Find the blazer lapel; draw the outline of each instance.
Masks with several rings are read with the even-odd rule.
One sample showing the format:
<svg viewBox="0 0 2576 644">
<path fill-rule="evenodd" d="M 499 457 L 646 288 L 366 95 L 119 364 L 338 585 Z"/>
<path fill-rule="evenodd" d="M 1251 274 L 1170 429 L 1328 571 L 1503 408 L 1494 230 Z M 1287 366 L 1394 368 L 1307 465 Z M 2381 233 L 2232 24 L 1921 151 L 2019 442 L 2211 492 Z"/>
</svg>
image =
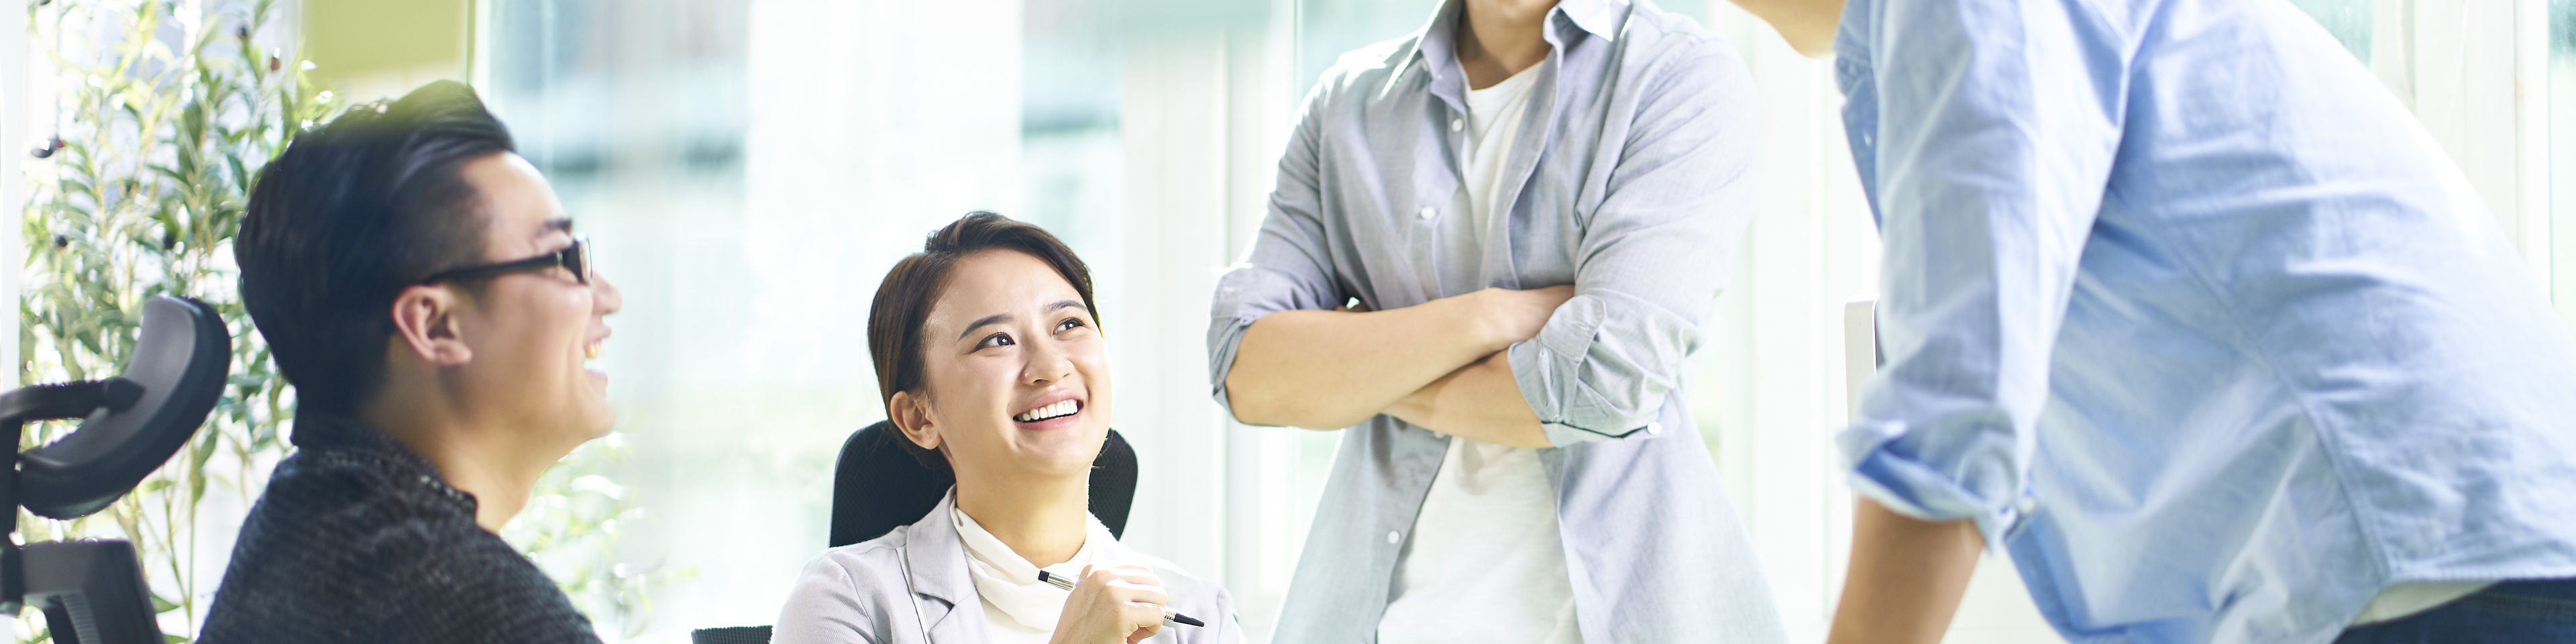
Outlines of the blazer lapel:
<svg viewBox="0 0 2576 644">
<path fill-rule="evenodd" d="M 900 529 L 906 533 L 906 564 L 910 572 L 913 597 L 932 642 L 955 642 L 978 643 L 986 641 L 982 601 L 973 586 L 961 540 L 953 525 L 954 489 L 922 520 Z"/>
</svg>

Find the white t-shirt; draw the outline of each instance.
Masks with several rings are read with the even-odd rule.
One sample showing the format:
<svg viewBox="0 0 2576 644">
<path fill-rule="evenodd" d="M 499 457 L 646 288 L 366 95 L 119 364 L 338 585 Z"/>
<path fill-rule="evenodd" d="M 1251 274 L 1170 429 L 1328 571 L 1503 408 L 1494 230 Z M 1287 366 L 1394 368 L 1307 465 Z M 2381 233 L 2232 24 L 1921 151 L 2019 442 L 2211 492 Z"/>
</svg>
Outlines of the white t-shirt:
<svg viewBox="0 0 2576 644">
<path fill-rule="evenodd" d="M 1469 149 L 1464 170 L 1466 180 L 1462 188 L 1466 190 L 1472 218 L 1480 225 L 1503 213 L 1495 213 L 1494 209 L 1517 192 L 1519 184 L 1505 185 L 1512 177 L 1506 176 L 1506 168 L 1518 140 L 1520 125 L 1528 110 L 1540 65 L 1534 65 L 1486 89 L 1467 91 L 1467 130 Z"/>
<path fill-rule="evenodd" d="M 1453 437 L 1399 559 L 1390 600 L 1377 631 L 1380 644 L 1444 642 L 1507 643 L 1580 643 L 1574 601 L 1556 514 L 1555 493 L 1536 451 Z M 1474 231 L 1504 213 L 1493 212 L 1521 186 L 1506 183 L 1505 169 L 1532 97 L 1537 65 L 1489 88 L 1467 93 L 1469 149 L 1465 183 Z"/>
<path fill-rule="evenodd" d="M 2355 626 L 2379 623 L 2412 616 L 2460 599 L 2494 585 L 2495 581 L 2460 581 L 2456 582 L 2414 582 L 2394 584 L 2380 591 L 2350 623 Z"/>
</svg>

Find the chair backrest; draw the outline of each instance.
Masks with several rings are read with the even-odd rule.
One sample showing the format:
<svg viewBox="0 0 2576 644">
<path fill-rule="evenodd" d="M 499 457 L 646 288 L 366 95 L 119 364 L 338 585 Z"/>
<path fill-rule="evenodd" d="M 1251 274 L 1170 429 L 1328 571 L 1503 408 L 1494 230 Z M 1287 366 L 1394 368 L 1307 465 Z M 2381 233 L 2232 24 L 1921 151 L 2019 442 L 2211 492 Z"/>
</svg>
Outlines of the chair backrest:
<svg viewBox="0 0 2576 644">
<path fill-rule="evenodd" d="M 691 644 L 769 644 L 772 640 L 773 628 L 769 626 L 758 626 L 730 627 L 694 629 L 691 634 Z"/>
<path fill-rule="evenodd" d="M 836 468 L 829 546 L 838 547 L 879 537 L 897 527 L 917 522 L 935 507 L 954 482 L 953 475 L 921 466 L 898 442 L 905 440 L 890 422 L 880 421 L 851 434 L 842 448 Z M 1116 430 L 1110 430 L 1090 475 L 1089 510 L 1116 536 L 1122 536 L 1129 515 L 1137 481 L 1138 463 L 1132 448 Z"/>
<path fill-rule="evenodd" d="M 41 609 L 54 641 L 75 644 L 160 644 L 166 640 L 155 618 L 154 601 L 131 542 L 110 539 L 18 544 L 16 507 L 44 516 L 67 520 L 97 512 L 124 495 L 186 444 L 221 397 L 232 353 L 228 331 L 214 308 L 192 299 L 160 295 L 144 302 L 138 339 L 120 375 L 103 380 L 34 385 L 0 393 L 0 430 L 6 430 L 15 467 L 0 477 L 0 536 L 10 537 L 0 541 L 0 613 L 18 614 L 24 606 Z M 76 429 L 42 448 L 18 451 L 26 421 L 86 418 Z"/>
<path fill-rule="evenodd" d="M 98 414 L 80 408 L 76 415 L 89 418 L 79 428 L 49 445 L 19 453 L 14 501 L 39 515 L 65 520 L 97 512 L 119 498 L 160 467 L 190 440 L 220 399 L 232 356 L 229 333 L 215 309 L 194 299 L 162 296 L 145 301 L 138 340 L 121 374 L 103 386 L 140 390 L 111 413 Z M 8 393 L 11 398 L 30 397 L 47 387 L 35 386 Z M 14 414 L 23 419 L 42 417 Z"/>
<path fill-rule="evenodd" d="M 881 421 L 853 433 L 844 444 L 837 461 L 829 546 L 837 547 L 874 539 L 899 526 L 915 523 L 931 511 L 954 483 L 953 476 L 924 467 L 896 442 L 904 440 L 889 422 Z M 1136 456 L 1124 438 L 1114 430 L 1110 430 L 1090 475 L 1089 508 L 1115 536 L 1122 536 L 1133 500 L 1138 468 Z M 770 626 L 695 629 L 692 633 L 692 644 L 761 644 L 771 641 Z"/>
</svg>

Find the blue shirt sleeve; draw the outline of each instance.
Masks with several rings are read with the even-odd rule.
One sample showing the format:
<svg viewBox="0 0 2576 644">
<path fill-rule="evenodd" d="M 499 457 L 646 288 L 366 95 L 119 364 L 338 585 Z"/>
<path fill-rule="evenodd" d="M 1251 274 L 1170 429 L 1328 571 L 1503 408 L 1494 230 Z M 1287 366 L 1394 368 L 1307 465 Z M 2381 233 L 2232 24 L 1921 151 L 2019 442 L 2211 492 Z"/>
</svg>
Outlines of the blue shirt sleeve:
<svg viewBox="0 0 2576 644">
<path fill-rule="evenodd" d="M 1284 153 L 1267 212 L 1244 261 L 1221 275 L 1212 298 L 1211 321 L 1206 340 L 1212 397 L 1232 415 L 1226 380 L 1245 332 L 1259 318 L 1284 310 L 1327 310 L 1337 308 L 1348 298 L 1334 276 L 1328 245 L 1330 240 L 1321 214 L 1322 202 L 1318 162 L 1317 107 L 1325 98 L 1329 83 L 1320 84 L 1308 95 Z"/>
<path fill-rule="evenodd" d="M 1857 490 L 1898 512 L 1926 520 L 1974 519 L 1991 544 L 1998 544 L 2019 520 L 2036 420 L 2048 399 L 2051 352 L 2119 144 L 2128 51 L 2112 26 L 2075 0 L 1855 0 L 1847 8 L 1841 41 L 1848 98 L 1871 104 L 1847 106 L 1847 123 L 1884 242 L 1879 332 L 1886 364 L 1865 389 L 1856 423 L 1838 436 Z"/>
<path fill-rule="evenodd" d="M 1576 253 L 1576 295 L 1556 311 L 1534 339 L 1515 344 L 1507 353 L 1516 382 L 1553 446 L 1657 434 L 1653 422 L 1680 380 L 1699 341 L 1701 321 L 1727 279 L 1733 252 L 1753 211 L 1750 172 L 1755 145 L 1756 103 L 1749 76 L 1740 60 L 1714 40 L 1693 41 L 1698 55 L 1661 57 L 1664 73 L 1643 75 L 1650 83 L 1635 108 L 1623 131 L 1604 135 L 1622 137 L 1619 156 L 1602 179 L 1605 198 L 1585 221 Z"/>
</svg>

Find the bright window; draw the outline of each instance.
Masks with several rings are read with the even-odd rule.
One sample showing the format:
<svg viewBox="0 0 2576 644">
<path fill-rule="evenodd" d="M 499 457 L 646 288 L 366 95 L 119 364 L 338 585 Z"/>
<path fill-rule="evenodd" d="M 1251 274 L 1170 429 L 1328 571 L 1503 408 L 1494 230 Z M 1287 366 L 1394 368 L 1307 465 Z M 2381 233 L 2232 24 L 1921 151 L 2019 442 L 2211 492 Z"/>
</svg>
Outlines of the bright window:
<svg viewBox="0 0 2576 644">
<path fill-rule="evenodd" d="M 2548 0 L 2547 96 L 2543 108 L 2547 117 L 2547 183 L 2552 235 L 2553 298 L 2563 319 L 2576 323 L 2576 0 Z"/>
<path fill-rule="evenodd" d="M 2308 13 L 2358 57 L 2366 65 L 2372 61 L 2374 28 L 2376 19 L 2374 0 L 2290 0 L 2293 4 Z"/>
</svg>

